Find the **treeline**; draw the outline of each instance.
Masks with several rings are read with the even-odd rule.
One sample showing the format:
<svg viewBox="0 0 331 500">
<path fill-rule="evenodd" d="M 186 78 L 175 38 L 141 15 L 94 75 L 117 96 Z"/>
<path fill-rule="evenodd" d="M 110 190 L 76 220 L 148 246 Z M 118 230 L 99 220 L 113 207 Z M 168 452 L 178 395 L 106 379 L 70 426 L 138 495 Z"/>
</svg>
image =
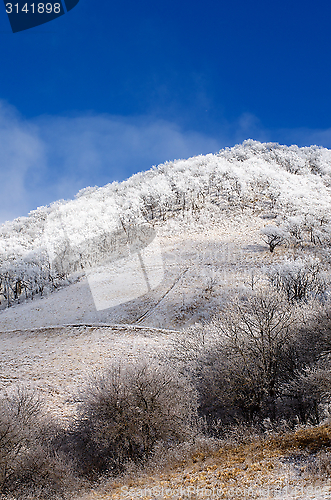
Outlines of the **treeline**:
<svg viewBox="0 0 331 500">
<path fill-rule="evenodd" d="M 33 298 L 37 295 L 42 296 L 46 290 L 50 292 L 62 285 L 67 277 L 64 273 L 61 274 L 51 266 L 48 256 L 46 252 L 30 252 L 22 258 L 18 255 L 13 255 L 2 262 L 0 274 L 0 292 L 1 302 L 8 307 L 14 303 L 18 303 L 23 299 Z"/>
<path fill-rule="evenodd" d="M 293 305 L 280 293 L 269 290 L 234 297 L 208 324 L 194 326 L 176 336 L 169 352 L 163 352 L 153 359 L 141 358 L 138 362 L 114 361 L 106 368 L 92 376 L 77 397 L 78 404 L 77 412 L 66 425 L 56 424 L 46 417 L 45 404 L 23 389 L 0 401 L 0 492 L 5 496 L 16 499 L 35 498 L 73 498 L 76 491 L 92 486 L 102 478 L 114 478 L 136 467 L 140 470 L 155 460 L 155 456 L 166 455 L 169 450 L 203 439 L 225 439 L 239 427 L 261 432 L 293 429 L 298 425 L 318 425 L 329 416 L 331 400 L 331 315 L 329 307 Z"/>
</svg>

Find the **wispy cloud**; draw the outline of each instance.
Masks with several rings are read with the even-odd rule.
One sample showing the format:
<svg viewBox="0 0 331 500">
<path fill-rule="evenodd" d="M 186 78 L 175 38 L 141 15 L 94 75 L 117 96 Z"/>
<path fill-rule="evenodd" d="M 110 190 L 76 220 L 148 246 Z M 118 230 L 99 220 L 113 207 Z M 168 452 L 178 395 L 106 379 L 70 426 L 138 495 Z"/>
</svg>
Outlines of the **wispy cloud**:
<svg viewBox="0 0 331 500">
<path fill-rule="evenodd" d="M 176 124 L 148 117 L 125 118 L 107 115 L 85 115 L 66 117 L 43 116 L 32 120 L 26 120 L 12 107 L 2 102 L 0 106 L 0 222 L 24 215 L 38 206 L 63 198 L 72 198 L 79 189 L 91 185 L 102 185 L 115 180 L 122 180 L 139 171 L 148 169 L 153 165 L 172 159 L 183 158 L 202 153 L 215 152 L 222 146 L 217 139 L 194 131 L 183 131 Z"/>
<path fill-rule="evenodd" d="M 42 117 L 35 120 L 39 130 L 39 135 L 45 146 L 49 168 L 57 184 L 63 190 L 63 183 L 71 186 L 69 190 L 73 193 L 79 188 L 87 185 L 102 184 L 115 180 L 123 180 L 135 172 L 148 169 L 153 165 L 168 160 L 186 157 L 201 153 L 214 152 L 219 149 L 217 140 L 194 131 L 183 131 L 176 124 L 161 120 L 148 117 L 125 118 L 107 115 L 87 115 L 72 117 Z"/>
<path fill-rule="evenodd" d="M 91 185 L 103 185 L 114 180 L 122 180 L 139 171 L 148 169 L 153 165 L 166 161 L 217 151 L 225 146 L 230 146 L 249 138 L 258 140 L 279 142 L 287 144 L 296 143 L 301 146 L 315 144 L 331 147 L 331 130 L 290 129 L 266 130 L 255 115 L 245 114 L 232 123 L 224 123 L 215 134 L 208 135 L 192 130 L 184 130 L 175 123 L 151 117 L 123 117 L 107 115 L 84 114 L 64 117 L 54 116 L 43 116 L 30 120 L 25 119 L 11 106 L 0 100 L 0 222 L 24 215 L 38 206 L 63 198 L 72 198 L 79 189 Z"/>
<path fill-rule="evenodd" d="M 0 222 L 27 212 L 33 204 L 33 194 L 27 187 L 28 179 L 36 181 L 40 172 L 45 167 L 45 157 L 44 146 L 38 135 L 38 131 L 31 123 L 27 122 L 20 117 L 14 108 L 0 102 L 0 197 L 1 201 L 0 208 Z"/>
</svg>

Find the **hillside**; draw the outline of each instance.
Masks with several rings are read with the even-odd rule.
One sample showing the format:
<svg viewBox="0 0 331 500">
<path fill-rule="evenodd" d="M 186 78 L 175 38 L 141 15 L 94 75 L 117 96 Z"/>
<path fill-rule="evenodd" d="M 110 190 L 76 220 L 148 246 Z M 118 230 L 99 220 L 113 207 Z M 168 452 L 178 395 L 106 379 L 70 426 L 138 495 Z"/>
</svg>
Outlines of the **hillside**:
<svg viewBox="0 0 331 500">
<path fill-rule="evenodd" d="M 201 319 L 207 319 L 229 288 L 249 286 L 252 272 L 263 275 L 262 267 L 278 261 L 284 250 L 278 249 L 277 254 L 269 255 L 266 238 L 260 232 L 267 225 L 282 232 L 287 256 L 292 256 L 300 250 L 324 261 L 330 259 L 325 252 L 331 240 L 330 210 L 331 151 L 319 147 L 301 148 L 247 141 L 241 145 L 212 154 L 167 163 L 133 176 L 125 182 L 111 184 L 101 188 L 88 188 L 79 193 L 75 200 L 57 202 L 48 207 L 42 207 L 25 217 L 1 226 L 1 258 L 0 270 L 2 293 L 2 307 L 13 306 L 0 314 L 0 330 L 78 323 L 134 323 L 138 321 L 150 326 L 176 329 Z M 133 283 L 119 296 L 129 275 Z M 111 282 L 114 291 L 107 285 L 105 289 L 103 281 Z M 141 269 L 138 257 L 144 261 L 145 268 Z M 145 277 L 152 279 L 152 287 Z"/>
<path fill-rule="evenodd" d="M 61 200 L 0 227 L 0 409 L 11 403 L 15 422 L 22 410 L 14 405 L 35 404 L 16 388 L 23 387 L 42 400 L 43 416 L 33 407 L 26 421 L 33 429 L 17 452 L 23 463 L 44 480 L 62 491 L 62 498 L 178 498 L 177 492 L 149 493 L 154 488 L 222 487 L 220 498 L 243 498 L 240 488 L 254 489 L 246 498 L 329 498 L 331 378 L 330 364 L 331 172 L 331 151 L 317 147 L 301 148 L 247 141 L 240 145 L 210 155 L 169 162 L 133 176 L 125 182 L 81 190 L 74 200 Z M 106 386 L 116 392 L 111 411 L 96 413 L 88 407 L 84 391 L 101 373 L 101 407 Z M 149 447 L 143 430 L 150 427 L 148 399 L 160 379 L 155 398 L 170 384 L 178 394 L 170 392 L 152 409 L 156 436 Z M 47 484 L 34 496 L 14 492 L 21 480 L 0 476 L 0 489 L 16 498 L 51 498 Z M 182 413 L 188 412 L 187 436 L 159 424 L 179 403 L 179 409 L 172 421 L 180 422 Z M 118 424 L 121 431 L 108 446 L 107 436 Z M 34 410 L 40 419 L 41 434 L 35 434 Z M 119 424 L 106 420 L 119 409 Z M 133 433 L 126 431 L 136 417 L 138 423 Z M 14 458 L 13 477 L 21 471 Z M 313 481 L 323 489 L 308 491 Z M 8 416 L 0 412 L 0 429 Z M 193 489 L 185 497 L 200 498 Z M 311 446 L 316 439 L 320 444 L 316 449 Z M 129 406 L 133 394 L 140 395 Z M 141 386 L 134 385 L 141 375 Z"/>
<path fill-rule="evenodd" d="M 108 365 L 111 361 L 125 357 L 134 361 L 144 355 L 151 356 L 160 349 L 165 349 L 171 340 L 173 332 L 141 327 L 104 327 L 100 326 L 76 327 L 63 327 L 32 329 L 25 331 L 18 330 L 4 333 L 0 333 L 0 372 L 1 396 L 12 389 L 17 383 L 35 389 L 47 402 L 48 410 L 58 418 L 64 419 L 75 412 L 81 386 L 85 383 L 89 374 L 101 370 Z"/>
<path fill-rule="evenodd" d="M 18 304 L 0 312 L 0 331 L 66 324 L 103 323 L 111 324 L 124 323 L 135 323 L 162 328 L 180 328 L 195 321 L 206 319 L 212 315 L 214 306 L 219 303 L 228 288 L 242 285 L 250 279 L 249 274 L 251 263 L 262 257 L 258 265 L 261 266 L 270 260 L 268 249 L 260 238 L 259 231 L 265 224 L 265 220 L 257 217 L 234 215 L 232 219 L 221 215 L 218 220 L 206 226 L 209 210 L 197 221 L 192 219 L 192 226 L 177 220 L 166 221 L 157 227 L 158 239 L 162 254 L 164 273 L 163 281 L 154 289 L 134 300 L 100 311 L 96 310 L 88 280 L 84 277 L 76 282 L 42 298 L 37 297 L 22 304 Z"/>
</svg>

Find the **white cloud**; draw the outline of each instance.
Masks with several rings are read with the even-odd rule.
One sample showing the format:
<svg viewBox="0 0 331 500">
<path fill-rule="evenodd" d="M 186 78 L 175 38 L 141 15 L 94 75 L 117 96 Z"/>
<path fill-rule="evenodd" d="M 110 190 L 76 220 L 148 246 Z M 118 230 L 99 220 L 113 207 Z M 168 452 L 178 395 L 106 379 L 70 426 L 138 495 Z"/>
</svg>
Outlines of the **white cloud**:
<svg viewBox="0 0 331 500">
<path fill-rule="evenodd" d="M 331 130 L 287 129 L 272 131 L 265 129 L 255 115 L 245 114 L 233 123 L 224 122 L 215 134 L 208 135 L 191 130 L 184 130 L 174 123 L 151 117 L 125 117 L 89 114 L 63 117 L 53 116 L 44 116 L 29 120 L 20 116 L 16 109 L 0 101 L 0 222 L 24 215 L 38 206 L 63 198 L 72 198 L 79 189 L 91 185 L 103 185 L 114 180 L 122 180 L 139 171 L 148 169 L 153 165 L 166 161 L 214 152 L 225 146 L 230 146 L 249 138 L 260 140 L 302 145 L 316 144 L 331 147 Z"/>
<path fill-rule="evenodd" d="M 176 158 L 183 158 L 204 152 L 214 152 L 219 149 L 217 141 L 202 134 L 192 131 L 185 132 L 173 123 L 146 117 L 128 118 L 106 115 L 91 115 L 72 117 L 42 117 L 36 120 L 40 135 L 47 148 L 47 156 L 50 167 L 54 164 L 63 182 L 80 188 L 89 184 L 102 184 L 117 179 L 123 179 L 140 170 L 145 170 L 158 163 Z"/>
<path fill-rule="evenodd" d="M 28 211 L 30 207 L 32 194 L 27 187 L 27 178 L 33 179 L 37 179 L 40 172 L 44 165 L 44 150 L 43 145 L 34 127 L 20 118 L 12 107 L 7 106 L 0 102 L 0 197 L 1 201 L 0 208 L 0 221 L 17 216 Z"/>
<path fill-rule="evenodd" d="M 32 120 L 24 120 L 14 108 L 2 102 L 0 106 L 0 195 L 1 199 L 0 212 L 0 222 L 22 215 L 26 215 L 28 211 L 61 198 L 72 198 L 79 189 L 91 185 L 102 185 L 112 181 L 125 179 L 135 172 L 148 169 L 154 164 L 177 158 L 184 158 L 201 153 L 216 152 L 220 147 L 217 140 L 193 131 L 183 131 L 175 124 L 165 121 L 146 117 L 126 118 L 107 115 L 91 115 L 67 117 L 42 116 Z"/>
</svg>

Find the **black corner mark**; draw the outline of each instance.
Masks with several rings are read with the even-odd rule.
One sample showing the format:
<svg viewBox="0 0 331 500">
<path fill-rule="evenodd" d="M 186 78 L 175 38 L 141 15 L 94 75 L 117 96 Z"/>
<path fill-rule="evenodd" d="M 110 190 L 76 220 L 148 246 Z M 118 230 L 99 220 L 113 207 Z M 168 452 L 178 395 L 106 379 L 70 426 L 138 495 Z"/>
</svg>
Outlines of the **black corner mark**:
<svg viewBox="0 0 331 500">
<path fill-rule="evenodd" d="M 5 7 L 11 26 L 13 33 L 29 29 L 51 21 L 65 14 L 65 11 L 61 0 L 54 0 L 48 1 L 36 0 L 38 1 L 31 0 L 27 2 L 24 0 L 4 0 Z M 67 11 L 68 11 L 75 7 L 80 0 L 64 0 Z"/>
<path fill-rule="evenodd" d="M 72 9 L 78 4 L 79 0 L 64 0 L 67 11 L 70 11 Z"/>
</svg>

